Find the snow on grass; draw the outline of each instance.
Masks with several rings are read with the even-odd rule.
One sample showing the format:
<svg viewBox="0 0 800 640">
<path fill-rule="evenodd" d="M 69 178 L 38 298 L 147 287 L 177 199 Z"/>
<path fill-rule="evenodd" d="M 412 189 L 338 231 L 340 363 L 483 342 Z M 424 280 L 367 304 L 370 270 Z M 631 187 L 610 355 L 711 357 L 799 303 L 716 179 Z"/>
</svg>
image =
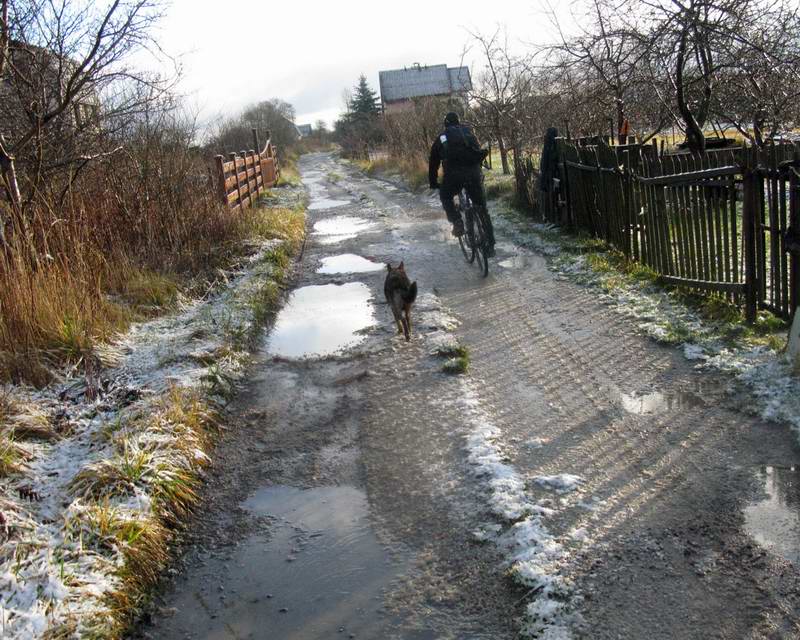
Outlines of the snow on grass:
<svg viewBox="0 0 800 640">
<path fill-rule="evenodd" d="M 4 423 L 26 429 L 34 438 L 25 441 L 25 470 L 0 475 L 0 617 L 3 638 L 27 640 L 49 634 L 56 636 L 118 637 L 128 616 L 136 606 L 142 590 L 154 581 L 165 563 L 169 534 L 161 522 L 180 522 L 196 498 L 195 488 L 216 428 L 214 414 L 244 370 L 262 309 L 265 288 L 275 288 L 275 251 L 282 241 L 264 241 L 243 265 L 225 275 L 226 287 L 205 299 L 185 302 L 173 314 L 136 325 L 100 353 L 108 368 L 75 378 L 66 371 L 64 381 L 41 390 L 21 386 L 8 388 L 3 395 Z M 56 435 L 33 429 L 43 418 Z M 125 571 L 129 558 L 135 558 L 136 572 Z"/>
</svg>

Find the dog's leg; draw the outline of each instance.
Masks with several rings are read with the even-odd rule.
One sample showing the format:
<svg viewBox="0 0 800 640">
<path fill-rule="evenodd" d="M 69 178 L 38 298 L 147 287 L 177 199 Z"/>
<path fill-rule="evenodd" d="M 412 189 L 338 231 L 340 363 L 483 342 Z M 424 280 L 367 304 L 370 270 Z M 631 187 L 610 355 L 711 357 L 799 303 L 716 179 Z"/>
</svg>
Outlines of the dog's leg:
<svg viewBox="0 0 800 640">
<path fill-rule="evenodd" d="M 408 322 L 406 318 L 402 318 L 403 331 L 406 341 L 410 341 L 410 328 Z"/>
<path fill-rule="evenodd" d="M 406 306 L 405 309 L 405 314 L 406 324 L 410 333 L 412 329 L 412 324 L 410 316 L 410 306 Z"/>
<path fill-rule="evenodd" d="M 395 317 L 395 321 L 397 326 L 398 331 L 397 332 L 398 334 L 403 333 L 404 330 L 401 321 L 400 317 Z"/>
</svg>

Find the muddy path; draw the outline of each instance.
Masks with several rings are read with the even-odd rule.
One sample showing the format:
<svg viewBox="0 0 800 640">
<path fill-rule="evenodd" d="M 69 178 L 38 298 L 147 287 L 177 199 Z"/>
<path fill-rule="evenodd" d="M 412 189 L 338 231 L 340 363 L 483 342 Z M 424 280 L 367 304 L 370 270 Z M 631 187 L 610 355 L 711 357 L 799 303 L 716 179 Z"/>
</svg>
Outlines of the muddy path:
<svg viewBox="0 0 800 640">
<path fill-rule="evenodd" d="M 514 245 L 498 224 L 498 256 L 486 281 L 464 264 L 434 197 L 410 194 L 389 183 L 364 177 L 328 154 L 305 156 L 300 167 L 311 194 L 308 241 L 289 297 L 228 417 L 228 426 L 209 473 L 202 507 L 186 535 L 184 550 L 151 615 L 133 635 L 156 638 L 516 638 L 523 632 L 549 638 L 800 638 L 796 568 L 800 546 L 798 448 L 789 430 L 746 416 L 746 399 L 728 395 L 726 378 L 695 371 L 677 350 L 653 344 L 584 288 L 554 276 L 543 257 Z M 383 262 L 403 260 L 422 293 L 414 311 L 415 333 L 409 344 L 397 336 L 382 294 Z M 447 375 L 433 351 L 445 337 L 469 348 L 472 366 L 466 376 Z"/>
</svg>

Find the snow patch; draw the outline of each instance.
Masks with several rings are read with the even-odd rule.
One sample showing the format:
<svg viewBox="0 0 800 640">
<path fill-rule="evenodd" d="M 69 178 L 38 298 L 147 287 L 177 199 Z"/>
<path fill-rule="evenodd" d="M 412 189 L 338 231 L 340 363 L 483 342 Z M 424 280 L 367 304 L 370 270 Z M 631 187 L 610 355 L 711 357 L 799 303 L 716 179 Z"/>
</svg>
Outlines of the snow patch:
<svg viewBox="0 0 800 640">
<path fill-rule="evenodd" d="M 525 482 L 512 466 L 506 462 L 497 442 L 502 434 L 481 407 L 477 396 L 466 380 L 462 379 L 461 401 L 473 427 L 467 437 L 468 459 L 473 468 L 473 473 L 489 487 L 489 505 L 493 513 L 505 521 L 514 523 L 505 531 L 497 533 L 493 540 L 504 553 L 507 567 L 516 580 L 536 594 L 534 600 L 527 606 L 523 632 L 531 637 L 572 638 L 569 629 L 574 616 L 569 610 L 570 586 L 559 571 L 565 559 L 563 546 L 549 533 L 541 518 L 553 514 L 552 510 L 534 503 L 527 497 Z"/>
<path fill-rule="evenodd" d="M 559 493 L 565 493 L 573 491 L 583 482 L 583 478 L 573 474 L 563 473 L 555 475 L 540 475 L 535 477 L 534 481 L 538 484 L 546 488 L 555 490 Z"/>
</svg>

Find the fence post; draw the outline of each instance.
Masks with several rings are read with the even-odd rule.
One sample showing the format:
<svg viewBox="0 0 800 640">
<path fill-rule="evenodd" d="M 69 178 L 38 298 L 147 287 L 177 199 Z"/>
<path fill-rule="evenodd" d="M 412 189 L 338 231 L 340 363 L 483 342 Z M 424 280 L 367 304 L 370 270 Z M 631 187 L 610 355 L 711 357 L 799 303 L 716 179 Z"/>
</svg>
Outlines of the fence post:
<svg viewBox="0 0 800 640">
<path fill-rule="evenodd" d="M 217 174 L 217 184 L 218 194 L 223 204 L 227 207 L 228 203 L 227 198 L 227 192 L 225 184 L 224 157 L 221 155 L 215 155 L 215 163 Z"/>
<path fill-rule="evenodd" d="M 757 187 L 756 183 L 757 177 L 754 164 L 754 157 L 752 153 L 747 153 L 743 176 L 743 211 L 742 226 L 745 274 L 745 288 L 746 322 L 751 323 L 755 322 L 757 307 L 757 297 L 759 289 L 757 278 L 755 221 L 756 216 L 755 212 Z"/>
<path fill-rule="evenodd" d="M 572 224 L 573 216 L 571 208 L 571 197 L 569 188 L 568 169 L 565 163 L 565 155 L 564 142 L 563 138 L 556 138 L 556 160 L 555 165 L 559 168 L 560 174 L 559 188 L 556 194 L 556 211 L 558 214 L 558 224 L 565 228 L 572 228 Z"/>
<path fill-rule="evenodd" d="M 237 200 L 240 208 L 243 208 L 242 200 L 241 187 L 238 168 L 236 160 L 237 155 L 234 151 L 229 154 L 230 159 L 233 163 L 233 169 L 236 180 L 237 192 Z"/>
<path fill-rule="evenodd" d="M 245 177 L 243 185 L 244 192 L 244 196 L 247 200 L 247 204 L 248 208 L 252 204 L 250 196 L 249 176 L 248 175 L 247 160 L 248 154 L 247 150 L 241 150 L 240 153 L 244 164 L 243 167 L 245 173 Z M 244 199 L 242 199 L 242 207 L 244 210 Z"/>
<path fill-rule="evenodd" d="M 258 133 L 256 128 L 251 128 L 253 139 L 254 144 L 254 148 L 256 152 L 260 154 L 261 149 L 259 141 Z"/>
</svg>

